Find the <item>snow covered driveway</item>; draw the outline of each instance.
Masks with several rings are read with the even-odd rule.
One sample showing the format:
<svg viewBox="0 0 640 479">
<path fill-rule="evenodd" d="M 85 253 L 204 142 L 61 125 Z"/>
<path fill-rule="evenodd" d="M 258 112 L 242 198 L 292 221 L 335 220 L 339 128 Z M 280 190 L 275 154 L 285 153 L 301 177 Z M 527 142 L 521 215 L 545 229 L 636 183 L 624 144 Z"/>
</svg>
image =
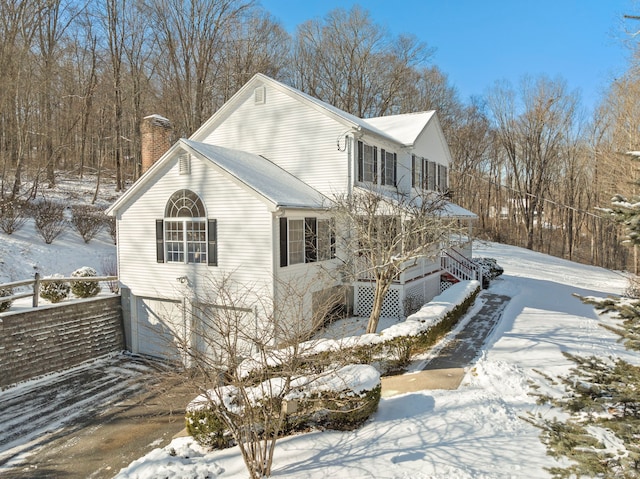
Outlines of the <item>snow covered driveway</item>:
<svg viewBox="0 0 640 479">
<path fill-rule="evenodd" d="M 129 458 L 124 458 L 124 464 L 159 444 L 148 444 L 167 435 L 166 441 L 171 440 L 164 410 L 172 407 L 157 400 L 158 395 L 165 397 L 166 390 L 157 391 L 160 379 L 156 374 L 158 365 L 134 356 L 122 354 L 96 360 L 66 371 L 23 383 L 0 392 L 0 477 L 44 477 L 43 473 L 56 477 L 89 477 L 103 477 L 92 473 L 102 468 L 106 477 L 112 477 L 118 469 L 118 457 L 137 434 L 144 430 L 145 435 L 141 436 L 142 447 L 136 445 Z M 182 404 L 178 400 L 174 406 L 175 414 L 171 419 L 174 433 L 183 427 Z M 132 412 L 141 407 L 143 412 Z M 93 458 L 91 453 L 101 456 Z"/>
</svg>

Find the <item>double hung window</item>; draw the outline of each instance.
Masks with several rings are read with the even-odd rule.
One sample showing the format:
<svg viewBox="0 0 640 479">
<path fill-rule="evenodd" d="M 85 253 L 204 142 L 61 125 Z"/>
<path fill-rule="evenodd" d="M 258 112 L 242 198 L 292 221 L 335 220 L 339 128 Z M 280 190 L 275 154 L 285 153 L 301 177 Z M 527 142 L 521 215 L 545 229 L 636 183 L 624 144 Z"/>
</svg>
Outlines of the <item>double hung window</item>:
<svg viewBox="0 0 640 479">
<path fill-rule="evenodd" d="M 178 263 L 189 263 L 217 265 L 217 227 L 216 220 L 208 219 L 203 202 L 196 193 L 186 189 L 178 191 L 171 196 L 166 206 L 164 220 L 156 220 L 157 262 Z"/>
<path fill-rule="evenodd" d="M 376 147 L 363 143 L 362 141 L 358 141 L 358 181 L 363 182 L 377 183 L 377 157 L 378 151 Z"/>
<path fill-rule="evenodd" d="M 334 221 L 330 219 L 318 219 L 314 217 L 309 217 L 302 219 L 293 219 L 282 217 L 280 221 L 280 266 L 285 266 L 329 260 L 335 257 L 335 246 Z"/>
<path fill-rule="evenodd" d="M 387 151 L 383 149 L 381 150 L 382 166 L 382 185 L 396 186 L 397 162 L 397 156 L 395 153 Z"/>
</svg>

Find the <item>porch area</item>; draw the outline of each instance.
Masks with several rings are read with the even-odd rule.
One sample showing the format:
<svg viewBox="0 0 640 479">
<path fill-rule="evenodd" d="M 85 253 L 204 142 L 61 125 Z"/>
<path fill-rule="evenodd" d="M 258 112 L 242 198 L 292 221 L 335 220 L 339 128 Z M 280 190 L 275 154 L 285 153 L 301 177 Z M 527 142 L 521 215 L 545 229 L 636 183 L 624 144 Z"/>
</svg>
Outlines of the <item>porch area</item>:
<svg viewBox="0 0 640 479">
<path fill-rule="evenodd" d="M 383 303 L 382 312 L 383 317 L 402 319 L 415 312 L 424 304 L 458 281 L 477 280 L 483 283 L 483 275 L 481 266 L 475 263 L 471 258 L 472 251 L 471 242 L 466 242 L 436 250 L 430 255 L 416 259 L 394 280 L 388 291 Z M 373 274 L 368 271 L 359 276 L 358 280 L 354 284 L 354 314 L 358 316 L 369 316 L 373 305 L 375 286 Z"/>
</svg>

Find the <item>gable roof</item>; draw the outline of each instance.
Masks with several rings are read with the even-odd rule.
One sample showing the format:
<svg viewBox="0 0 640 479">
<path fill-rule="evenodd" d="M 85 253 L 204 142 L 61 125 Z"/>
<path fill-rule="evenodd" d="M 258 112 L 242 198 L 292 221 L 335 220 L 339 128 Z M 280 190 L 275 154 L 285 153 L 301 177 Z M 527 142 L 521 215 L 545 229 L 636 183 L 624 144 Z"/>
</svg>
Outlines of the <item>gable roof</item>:
<svg viewBox="0 0 640 479">
<path fill-rule="evenodd" d="M 176 150 L 183 150 L 218 168 L 226 175 L 275 207 L 285 208 L 322 209 L 327 208 L 330 202 L 324 195 L 266 158 L 246 152 L 198 142 L 186 139 L 180 139 L 128 190 L 105 211 L 108 215 L 114 214 L 140 190 L 156 176 L 163 165 L 176 158 Z"/>
<path fill-rule="evenodd" d="M 246 152 L 185 139 L 180 139 L 179 143 L 188 151 L 203 159 L 212 163 L 225 171 L 247 187 L 277 207 L 302 208 L 322 209 L 328 206 L 329 200 L 319 192 L 290 173 L 264 157 Z"/>
<path fill-rule="evenodd" d="M 433 110 L 420 112 L 370 118 L 366 119 L 366 123 L 380 130 L 384 131 L 391 136 L 404 145 L 413 145 L 418 137 L 426 127 L 429 122 L 437 113 Z"/>
<path fill-rule="evenodd" d="M 404 146 L 412 146 L 417 138 L 427 125 L 430 119 L 436 115 L 435 111 L 429 111 L 407 114 L 362 119 L 290 86 L 275 80 L 258 72 L 189 138 L 200 141 L 204 139 L 211 128 L 223 120 L 229 114 L 234 111 L 238 103 L 243 102 L 247 94 L 263 84 L 267 85 L 336 120 L 344 125 L 362 131 L 362 130 Z"/>
</svg>

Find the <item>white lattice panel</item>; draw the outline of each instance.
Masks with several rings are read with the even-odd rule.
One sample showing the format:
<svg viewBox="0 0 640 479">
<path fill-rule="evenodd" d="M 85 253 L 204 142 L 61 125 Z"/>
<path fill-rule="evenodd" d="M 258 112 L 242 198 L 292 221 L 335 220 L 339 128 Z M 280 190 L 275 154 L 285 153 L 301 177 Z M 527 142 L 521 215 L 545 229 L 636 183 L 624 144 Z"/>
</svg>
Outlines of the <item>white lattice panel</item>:
<svg viewBox="0 0 640 479">
<path fill-rule="evenodd" d="M 356 295 L 355 314 L 359 316 L 368 316 L 373 308 L 374 288 L 371 286 L 357 285 L 355 293 Z M 400 288 L 392 286 L 385 297 L 383 304 L 381 316 L 384 317 L 389 317 L 398 318 L 402 317 L 402 312 L 400 304 Z"/>
<path fill-rule="evenodd" d="M 392 285 L 385 298 L 383 305 L 382 316 L 387 317 L 402 319 L 418 310 L 423 305 L 440 293 L 440 274 L 436 273 L 404 285 L 396 284 Z M 355 298 L 354 311 L 357 316 L 368 316 L 372 310 L 374 291 L 374 287 L 368 283 L 356 283 L 354 287 Z"/>
</svg>

